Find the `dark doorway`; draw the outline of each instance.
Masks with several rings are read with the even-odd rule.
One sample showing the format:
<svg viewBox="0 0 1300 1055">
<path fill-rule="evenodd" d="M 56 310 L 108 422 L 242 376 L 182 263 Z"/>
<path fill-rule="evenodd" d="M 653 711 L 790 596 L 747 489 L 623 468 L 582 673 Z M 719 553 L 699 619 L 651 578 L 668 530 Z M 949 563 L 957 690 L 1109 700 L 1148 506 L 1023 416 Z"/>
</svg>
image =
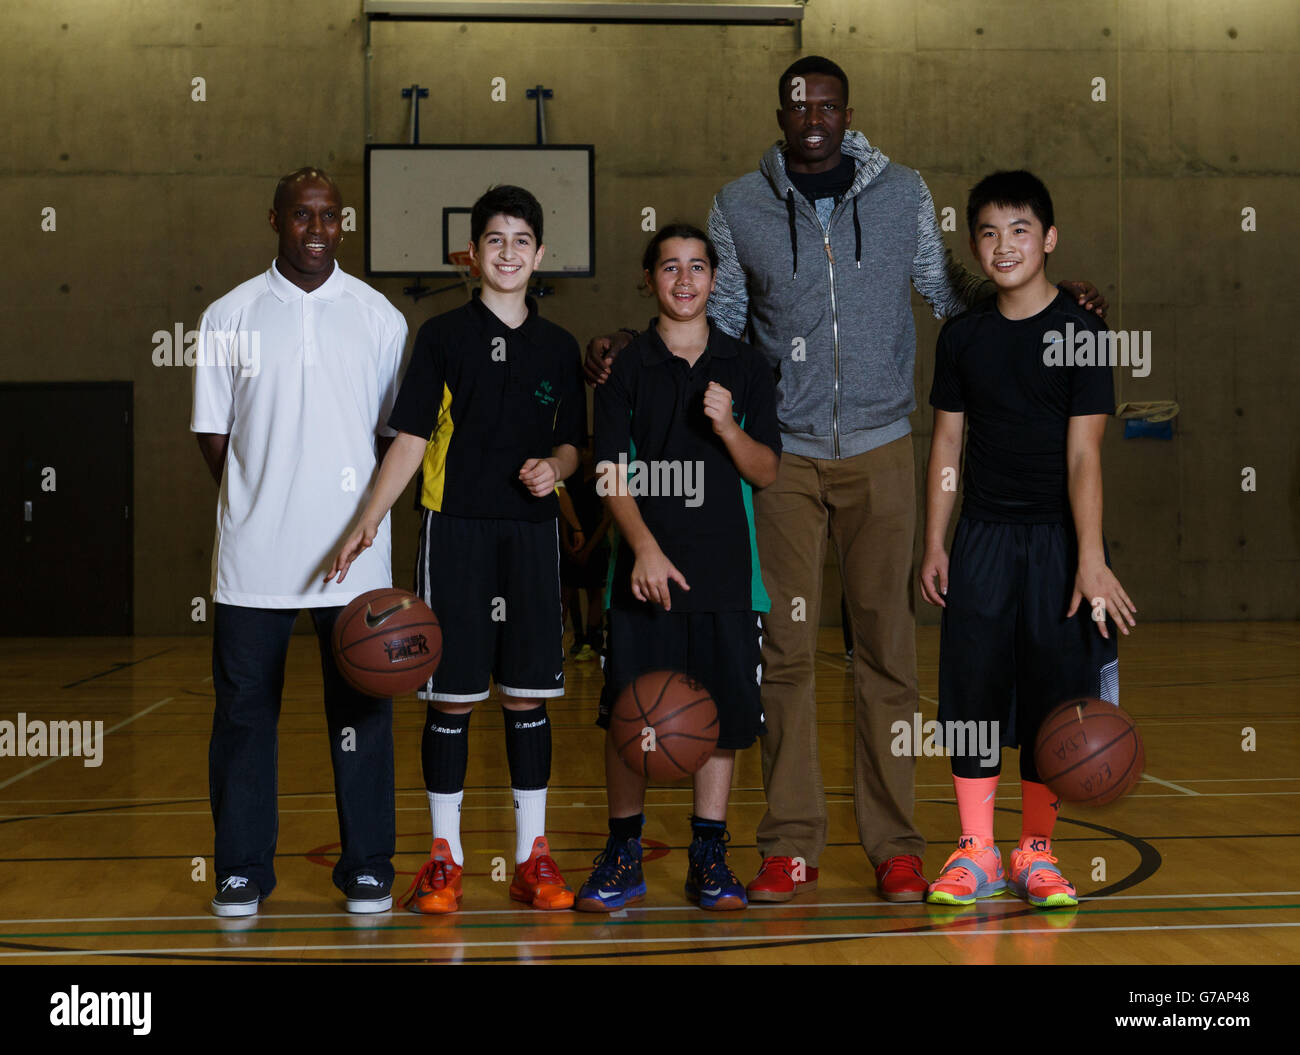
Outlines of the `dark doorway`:
<svg viewBox="0 0 1300 1055">
<path fill-rule="evenodd" d="M 76 382 L 72 383 L 0 383 L 0 547 L 7 565 L 5 603 L 0 606 L 0 635 L 130 635 L 133 628 L 133 388 L 131 382 Z"/>
</svg>

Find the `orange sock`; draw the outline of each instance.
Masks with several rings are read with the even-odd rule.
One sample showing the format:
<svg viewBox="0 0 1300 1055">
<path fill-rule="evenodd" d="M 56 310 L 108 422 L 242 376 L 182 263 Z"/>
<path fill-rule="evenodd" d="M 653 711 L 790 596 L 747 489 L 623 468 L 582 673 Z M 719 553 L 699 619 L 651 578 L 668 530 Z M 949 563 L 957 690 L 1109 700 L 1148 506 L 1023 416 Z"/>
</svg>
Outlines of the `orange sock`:
<svg viewBox="0 0 1300 1055">
<path fill-rule="evenodd" d="M 983 778 L 964 778 L 953 775 L 963 841 L 970 836 L 978 837 L 986 844 L 994 842 L 994 816 L 996 792 L 999 778 L 995 776 Z"/>
<path fill-rule="evenodd" d="M 1022 780 L 1022 833 L 1019 847 L 1028 850 L 1051 852 L 1051 839 L 1060 805 L 1059 797 L 1044 784 Z"/>
</svg>

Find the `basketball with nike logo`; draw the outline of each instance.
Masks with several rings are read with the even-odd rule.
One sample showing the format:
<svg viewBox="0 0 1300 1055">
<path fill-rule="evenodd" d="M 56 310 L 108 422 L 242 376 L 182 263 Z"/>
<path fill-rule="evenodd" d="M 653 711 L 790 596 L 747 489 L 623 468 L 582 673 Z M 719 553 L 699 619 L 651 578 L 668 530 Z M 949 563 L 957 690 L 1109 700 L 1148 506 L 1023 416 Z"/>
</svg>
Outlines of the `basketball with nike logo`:
<svg viewBox="0 0 1300 1055">
<path fill-rule="evenodd" d="M 442 635 L 436 616 L 420 598 L 410 592 L 392 588 L 381 588 L 361 594 L 340 613 L 333 630 L 332 643 L 337 669 L 351 686 L 364 694 L 382 698 L 415 691 L 425 684 L 439 664 L 442 650 Z"/>
<path fill-rule="evenodd" d="M 1113 802 L 1129 793 L 1141 779 L 1145 762 L 1143 742 L 1134 720 L 1117 705 L 1095 698 L 1081 698 L 1061 704 L 1043 721 L 1036 739 L 1035 762 L 1040 780 L 1063 800 L 1078 804 L 1099 806 Z"/>
</svg>

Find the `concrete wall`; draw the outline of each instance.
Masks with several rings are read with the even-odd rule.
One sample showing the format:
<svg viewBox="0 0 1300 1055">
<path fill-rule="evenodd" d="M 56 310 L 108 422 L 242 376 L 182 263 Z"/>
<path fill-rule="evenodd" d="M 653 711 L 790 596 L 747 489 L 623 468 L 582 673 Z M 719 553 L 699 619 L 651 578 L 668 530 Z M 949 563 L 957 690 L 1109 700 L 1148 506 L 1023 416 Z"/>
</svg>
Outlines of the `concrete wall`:
<svg viewBox="0 0 1300 1055">
<path fill-rule="evenodd" d="M 1300 618 L 1300 437 L 1290 404 L 1300 386 L 1300 359 L 1287 317 L 1296 280 L 1298 140 L 1294 128 L 1300 7 L 1285 1 L 1132 0 L 1113 2 L 813 0 L 799 49 L 794 29 L 379 23 L 373 27 L 370 115 L 365 114 L 364 29 L 358 0 L 137 1 L 129 5 L 63 2 L 5 6 L 0 49 L 7 87 L 0 114 L 10 133 L 0 188 L 9 218 L 3 266 L 5 380 L 131 379 L 136 387 L 136 630 L 141 633 L 205 632 L 190 620 L 190 600 L 207 590 L 214 492 L 188 431 L 189 379 L 184 370 L 151 365 L 152 332 L 194 322 L 207 302 L 269 264 L 276 245 L 264 219 L 276 176 L 309 161 L 330 168 L 359 212 L 367 123 L 376 142 L 405 140 L 409 112 L 398 91 L 415 81 L 434 89 L 420 119 L 424 141 L 532 142 L 535 113 L 523 90 L 540 82 L 556 92 L 547 114 L 551 141 L 596 144 L 598 276 L 560 281 L 544 311 L 583 339 L 652 313 L 637 291 L 641 208 L 702 222 L 714 190 L 752 167 L 775 135 L 775 77 L 798 54 L 828 54 L 851 76 L 854 124 L 891 157 L 924 173 L 938 206 L 963 211 L 966 189 L 991 168 L 1029 166 L 1053 189 L 1062 240 L 1051 274 L 1093 279 L 1112 302 L 1111 326 L 1152 331 L 1154 365 L 1149 378 L 1116 377 L 1121 399 L 1176 399 L 1183 407 L 1173 442 L 1123 440 L 1114 425 L 1105 445 L 1106 527 L 1118 573 L 1146 619 Z M 926 405 L 937 324 L 918 297 L 918 486 L 922 479 L 931 417 Z M 416 328 L 430 313 L 455 306 L 456 293 L 413 305 L 396 279 L 376 282 Z M 403 498 L 395 533 L 398 584 L 413 566 L 414 516 Z M 362 275 L 364 231 L 342 245 L 341 265 Z M 493 76 L 507 78 L 507 102 L 490 101 Z M 826 622 L 837 621 L 834 576 L 827 584 Z M 40 231 L 42 207 L 57 208 L 57 231 Z M 962 230 L 945 235 L 963 260 L 970 261 Z M 1257 470 L 1257 491 L 1241 491 L 1244 466 Z M 192 101 L 192 77 L 205 77 L 207 101 Z M 1242 231 L 1243 208 L 1256 209 L 1258 231 Z M 1091 101 L 1094 77 L 1106 78 L 1106 102 Z"/>
</svg>

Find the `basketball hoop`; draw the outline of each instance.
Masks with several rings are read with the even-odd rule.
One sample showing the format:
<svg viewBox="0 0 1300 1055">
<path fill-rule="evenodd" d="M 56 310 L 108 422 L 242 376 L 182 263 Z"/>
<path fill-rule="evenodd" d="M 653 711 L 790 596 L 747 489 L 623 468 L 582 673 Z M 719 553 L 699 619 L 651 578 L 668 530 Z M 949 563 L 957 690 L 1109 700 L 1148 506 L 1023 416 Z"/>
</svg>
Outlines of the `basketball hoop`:
<svg viewBox="0 0 1300 1055">
<path fill-rule="evenodd" d="M 474 265 L 471 254 L 466 250 L 448 253 L 448 260 L 456 270 L 465 284 L 467 295 L 472 296 L 473 286 L 473 280 L 479 277 L 480 273 L 479 269 Z"/>
</svg>

